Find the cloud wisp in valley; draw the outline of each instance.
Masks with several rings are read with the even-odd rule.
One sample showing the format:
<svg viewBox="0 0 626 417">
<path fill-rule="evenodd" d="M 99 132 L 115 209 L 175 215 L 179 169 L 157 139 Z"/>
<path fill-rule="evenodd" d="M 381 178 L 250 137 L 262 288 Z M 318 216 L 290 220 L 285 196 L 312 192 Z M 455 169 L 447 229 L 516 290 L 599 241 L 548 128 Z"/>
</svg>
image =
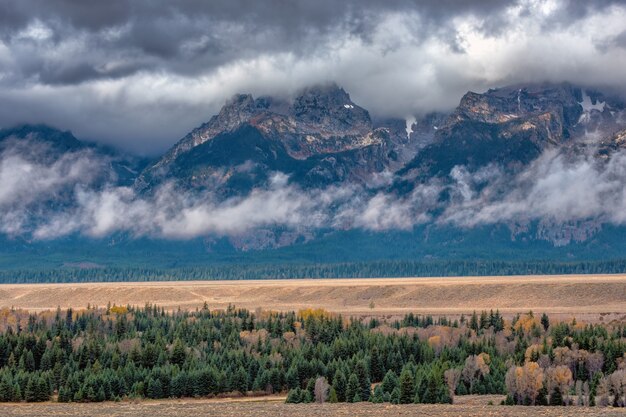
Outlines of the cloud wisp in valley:
<svg viewBox="0 0 626 417">
<path fill-rule="evenodd" d="M 11 237 L 20 236 L 36 240 L 48 240 L 71 235 L 104 238 L 120 232 L 135 237 L 185 239 L 206 236 L 237 236 L 253 233 L 259 229 L 279 227 L 297 232 L 331 229 L 337 230 L 360 229 L 375 231 L 410 230 L 417 225 L 432 223 L 468 228 L 499 223 L 520 223 L 542 220 L 564 223 L 598 219 L 602 222 L 620 225 L 626 223 L 626 153 L 618 152 L 605 160 L 599 160 L 591 152 L 574 157 L 550 149 L 518 174 L 507 174 L 494 164 L 472 172 L 461 166 L 453 168 L 448 181 L 437 178 L 415 186 L 412 192 L 401 196 L 385 187 L 373 190 L 356 185 L 336 185 L 319 189 L 304 189 L 290 182 L 285 174 L 276 172 L 266 187 L 254 189 L 247 195 L 221 199 L 211 192 L 185 192 L 168 181 L 150 195 L 139 194 L 133 188 L 113 185 L 113 178 L 107 176 L 108 159 L 89 151 L 69 152 L 53 158 L 45 145 L 28 143 L 23 141 L 7 141 L 0 156 L 0 179 L 3 185 L 0 195 L 0 232 Z"/>
</svg>

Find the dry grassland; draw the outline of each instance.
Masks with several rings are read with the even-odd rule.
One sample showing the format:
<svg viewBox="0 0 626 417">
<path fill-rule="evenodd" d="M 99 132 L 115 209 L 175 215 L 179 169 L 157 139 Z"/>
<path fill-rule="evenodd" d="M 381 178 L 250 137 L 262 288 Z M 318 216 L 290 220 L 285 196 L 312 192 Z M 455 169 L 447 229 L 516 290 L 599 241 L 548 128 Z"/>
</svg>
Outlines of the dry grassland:
<svg viewBox="0 0 626 417">
<path fill-rule="evenodd" d="M 437 416 L 445 417 L 460 416 L 476 417 L 489 416 L 507 416 L 514 417 L 537 416 L 553 417 L 562 416 L 626 416 L 624 409 L 604 408 L 554 407 L 511 407 L 486 405 L 486 398 L 453 405 L 399 405 L 360 403 L 356 404 L 286 404 L 276 401 L 243 402 L 239 401 L 230 402 L 206 400 L 172 400 L 112 403 L 70 404 L 55 403 L 0 405 L 0 415 L 8 417 L 41 416 L 53 416 L 128 417 L 132 416 L 195 417 L 260 417 L 264 416 L 273 417 L 382 417 Z"/>
<path fill-rule="evenodd" d="M 626 275 L 572 275 L 568 276 L 510 276 L 442 278 L 332 279 L 232 281 L 148 282 L 63 284 L 0 284 L 0 307 L 13 307 L 36 311 L 67 307 L 83 308 L 89 305 L 105 306 L 108 302 L 119 305 L 142 305 L 152 303 L 171 309 L 193 309 L 208 303 L 211 308 L 225 308 L 230 304 L 249 309 L 296 310 L 304 308 L 322 308 L 347 315 L 399 315 L 407 312 L 454 315 L 487 309 L 497 309 L 506 314 L 529 311 L 546 312 L 554 316 L 609 320 L 622 319 L 626 312 Z"/>
</svg>

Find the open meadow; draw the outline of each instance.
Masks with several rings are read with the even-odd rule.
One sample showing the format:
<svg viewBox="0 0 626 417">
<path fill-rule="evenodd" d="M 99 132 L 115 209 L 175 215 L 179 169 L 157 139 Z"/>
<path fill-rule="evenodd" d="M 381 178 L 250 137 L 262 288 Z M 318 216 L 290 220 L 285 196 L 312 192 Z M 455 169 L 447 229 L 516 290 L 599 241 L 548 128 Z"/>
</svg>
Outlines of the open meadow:
<svg viewBox="0 0 626 417">
<path fill-rule="evenodd" d="M 68 404 L 52 403 L 0 405 L 0 414 L 7 417 L 48 416 L 132 417 L 146 417 L 150 416 L 175 417 L 179 416 L 190 417 L 289 417 L 293 416 L 304 417 L 406 417 L 413 416 L 446 417 L 460 416 L 473 417 L 502 416 L 516 417 L 535 416 L 550 417 L 581 416 L 625 416 L 626 412 L 623 408 L 544 407 L 498 406 L 486 405 L 486 398 L 476 403 L 475 396 L 468 396 L 475 398 L 453 405 L 429 404 L 408 404 L 400 405 L 361 403 L 355 404 L 285 404 L 279 401 L 227 401 L 199 400 L 173 400 L 112 403 Z"/>
<path fill-rule="evenodd" d="M 84 308 L 88 305 L 103 306 L 110 304 L 144 306 L 147 302 L 169 309 L 194 309 L 206 303 L 212 308 L 226 308 L 230 303 L 240 308 L 288 311 L 309 308 L 321 308 L 346 315 L 359 316 L 396 316 L 412 312 L 416 313 L 453 316 L 474 311 L 497 309 L 505 315 L 532 311 L 549 313 L 551 317 L 568 319 L 574 316 L 589 321 L 621 319 L 626 313 L 626 275 L 557 275 L 551 276 L 506 276 L 433 278 L 337 279 L 315 279 L 244 281 L 133 282 L 63 284 L 0 284 L 0 308 L 15 308 L 39 311 L 60 308 Z"/>
</svg>

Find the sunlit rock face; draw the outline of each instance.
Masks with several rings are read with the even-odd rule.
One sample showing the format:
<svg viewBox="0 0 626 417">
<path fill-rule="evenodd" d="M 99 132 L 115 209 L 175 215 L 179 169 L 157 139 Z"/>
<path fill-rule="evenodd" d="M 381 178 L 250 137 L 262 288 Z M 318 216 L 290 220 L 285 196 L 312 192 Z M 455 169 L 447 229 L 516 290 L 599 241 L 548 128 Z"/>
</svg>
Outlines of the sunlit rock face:
<svg viewBox="0 0 626 417">
<path fill-rule="evenodd" d="M 624 125 L 624 102 L 617 98 L 607 97 L 601 93 L 566 84 L 538 84 L 540 85 L 515 86 L 493 89 L 481 94 L 469 92 L 463 97 L 455 111 L 437 126 L 432 142 L 404 167 L 403 174 L 412 173 L 413 177 L 427 178 L 449 173 L 454 166 L 461 165 L 475 169 L 490 164 L 496 164 L 513 169 L 521 168 L 536 158 L 546 149 L 583 143 L 594 142 L 611 135 Z"/>
<path fill-rule="evenodd" d="M 262 97 L 255 99 L 250 95 L 236 95 L 207 123 L 192 131 L 159 160 L 143 172 L 136 182 L 137 190 L 148 191 L 164 181 L 175 180 L 188 187 L 220 189 L 226 194 L 237 193 L 230 187 L 237 181 L 244 191 L 266 183 L 269 171 L 279 171 L 290 174 L 292 180 L 306 187 L 327 185 L 331 183 L 349 181 L 363 184 L 368 182 L 373 175 L 400 167 L 399 160 L 400 147 L 406 146 L 407 137 L 386 126 L 374 127 L 368 112 L 353 102 L 348 94 L 335 84 L 308 88 L 291 100 Z"/>
</svg>

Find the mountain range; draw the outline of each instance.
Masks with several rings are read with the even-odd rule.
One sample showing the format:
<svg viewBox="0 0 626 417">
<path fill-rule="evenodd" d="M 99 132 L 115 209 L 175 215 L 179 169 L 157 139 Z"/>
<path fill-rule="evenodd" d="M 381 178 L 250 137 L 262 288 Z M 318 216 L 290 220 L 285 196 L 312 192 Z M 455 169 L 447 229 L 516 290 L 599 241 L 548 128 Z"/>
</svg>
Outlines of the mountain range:
<svg viewBox="0 0 626 417">
<path fill-rule="evenodd" d="M 626 256 L 621 199 L 626 177 L 621 169 L 626 141 L 626 105 L 623 99 L 604 91 L 564 83 L 506 86 L 481 93 L 467 92 L 453 112 L 428 114 L 416 119 L 375 119 L 340 87 L 332 83 L 308 88 L 291 98 L 257 97 L 241 93 L 229 100 L 215 116 L 186 135 L 161 157 L 149 160 L 76 139 L 72 134 L 44 126 L 26 125 L 0 131 L 0 180 L 0 218 L 4 265 L 17 264 L 16 252 L 51 258 L 57 263 L 107 259 L 107 253 L 143 253 L 146 260 L 163 252 L 184 259 L 217 261 L 245 253 L 258 258 L 260 252 L 286 258 L 297 252 L 299 259 L 341 261 L 360 259 L 449 259 L 468 258 L 582 259 Z M 74 256 L 78 246 L 84 255 Z"/>
</svg>

